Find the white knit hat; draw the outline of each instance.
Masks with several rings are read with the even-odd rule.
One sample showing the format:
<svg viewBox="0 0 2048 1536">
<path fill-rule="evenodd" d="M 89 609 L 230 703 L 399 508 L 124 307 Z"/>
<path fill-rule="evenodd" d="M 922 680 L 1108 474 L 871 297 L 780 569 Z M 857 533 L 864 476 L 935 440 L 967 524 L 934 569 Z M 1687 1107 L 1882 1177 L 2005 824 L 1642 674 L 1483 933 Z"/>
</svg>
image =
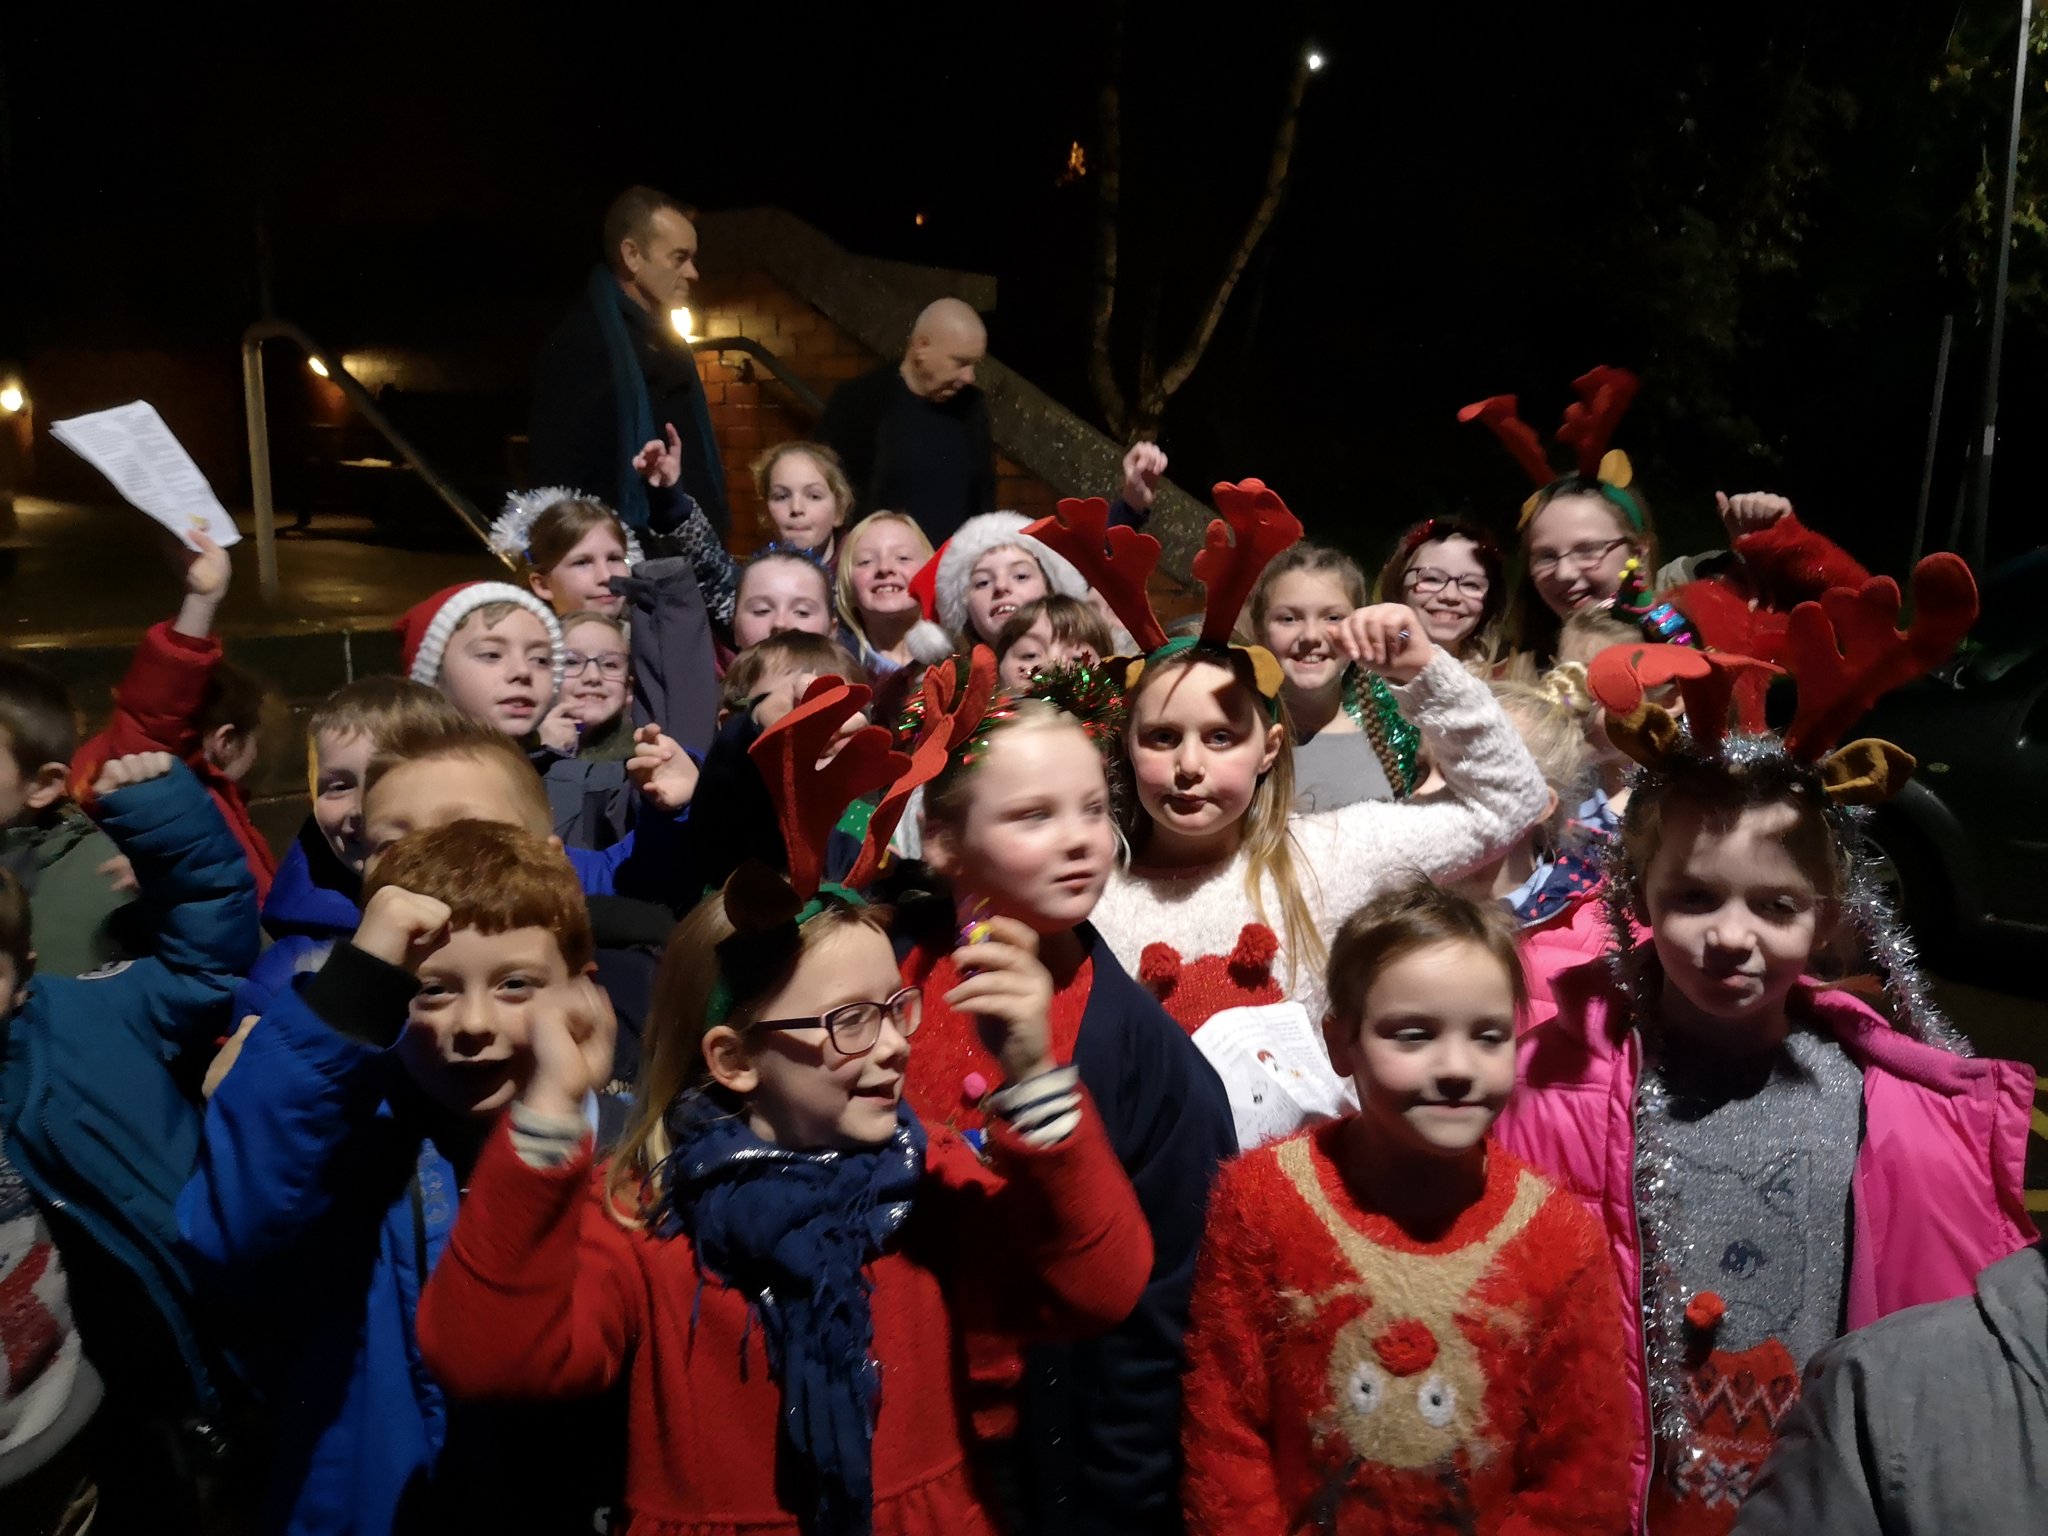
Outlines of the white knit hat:
<svg viewBox="0 0 2048 1536">
<path fill-rule="evenodd" d="M 941 624 L 955 635 L 968 640 L 967 590 L 969 577 L 976 563 L 987 553 L 1005 546 L 1020 547 L 1036 558 L 1046 577 L 1049 591 L 1084 599 L 1089 589 L 1085 578 L 1065 557 L 1021 532 L 1033 521 L 1014 511 L 995 511 L 970 518 L 948 539 L 939 557 L 935 583 L 935 597 Z"/>
<path fill-rule="evenodd" d="M 499 602 L 513 603 L 540 619 L 550 640 L 554 693 L 560 693 L 565 662 L 564 635 L 555 613 L 531 592 L 504 582 L 475 581 L 446 588 L 409 609 L 396 626 L 401 636 L 401 659 L 411 680 L 429 687 L 438 687 L 440 669 L 449 639 L 465 618 L 482 606 Z"/>
</svg>

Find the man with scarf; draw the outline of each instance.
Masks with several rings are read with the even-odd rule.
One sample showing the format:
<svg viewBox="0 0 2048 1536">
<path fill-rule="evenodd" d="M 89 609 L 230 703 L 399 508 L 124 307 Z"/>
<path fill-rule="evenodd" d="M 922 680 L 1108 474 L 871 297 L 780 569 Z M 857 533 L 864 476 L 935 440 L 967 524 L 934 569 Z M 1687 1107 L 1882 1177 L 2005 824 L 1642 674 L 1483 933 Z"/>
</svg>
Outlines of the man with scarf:
<svg viewBox="0 0 2048 1536">
<path fill-rule="evenodd" d="M 612 506 L 635 533 L 664 532 L 686 520 L 692 499 L 722 536 L 730 524 L 723 470 L 711 426 L 708 406 L 691 354 L 671 330 L 670 310 L 688 303 L 699 239 L 689 209 L 665 193 L 634 185 L 615 198 L 604 218 L 605 264 L 593 270 L 580 299 L 543 346 L 535 374 L 529 425 L 529 483 L 573 486 Z M 635 463 L 645 446 L 668 438 L 671 428 L 681 444 L 681 497 L 648 487 Z"/>
</svg>

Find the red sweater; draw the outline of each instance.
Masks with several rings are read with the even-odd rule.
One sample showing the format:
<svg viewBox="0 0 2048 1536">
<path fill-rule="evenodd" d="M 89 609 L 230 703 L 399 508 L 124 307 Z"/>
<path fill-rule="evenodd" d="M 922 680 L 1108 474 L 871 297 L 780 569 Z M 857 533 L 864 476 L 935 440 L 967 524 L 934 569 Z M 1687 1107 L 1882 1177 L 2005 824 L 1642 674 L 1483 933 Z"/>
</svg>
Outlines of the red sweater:
<svg viewBox="0 0 2048 1536">
<path fill-rule="evenodd" d="M 1491 1143 L 1485 1192 L 1440 1242 L 1419 1244 L 1388 1218 L 1359 1206 L 1332 1157 L 1349 1121 L 1335 1121 L 1226 1165 L 1215 1189 L 1192 1305 L 1183 1440 L 1188 1470 L 1183 1493 L 1191 1536 L 1279 1536 L 1305 1530 L 1396 1536 L 1456 1530 L 1480 1533 L 1620 1532 L 1628 1525 L 1630 1421 L 1612 1271 L 1597 1224 L 1576 1200 Z"/>
<path fill-rule="evenodd" d="M 84 803 L 105 762 L 129 754 L 162 751 L 184 760 L 206 789 L 241 848 L 255 880 L 258 908 L 266 901 L 277 867 L 271 848 L 253 822 L 242 786 L 219 773 L 203 754 L 196 723 L 213 670 L 223 655 L 218 637 L 195 638 L 178 632 L 165 620 L 148 629 L 115 693 L 115 712 L 107 727 L 79 748 L 71 763 L 75 796 Z"/>
<path fill-rule="evenodd" d="M 971 1073 L 981 1075 L 989 1091 L 1000 1087 L 1004 1076 L 1000 1063 L 983 1042 L 978 1024 L 971 1016 L 955 1012 L 943 1000 L 964 979 L 948 953 L 916 949 L 907 956 L 901 970 L 906 983 L 921 988 L 924 1012 L 906 1072 L 904 1094 L 925 1125 L 965 1131 L 982 1128 L 985 1119 L 979 1103 L 968 1103 L 962 1086 Z M 1050 1045 L 1057 1064 L 1070 1065 L 1093 983 L 1093 960 L 1084 960 L 1072 978 L 1054 993 L 1048 1010 Z"/>
<path fill-rule="evenodd" d="M 627 1505 L 631 1536 L 795 1536 L 800 1522 L 775 1496 L 780 1395 L 744 1296 L 697 1273 L 691 1242 L 622 1228 L 593 1195 L 589 1152 L 558 1171 L 527 1167 L 501 1128 L 485 1148 L 447 1249 L 423 1293 L 418 1332 L 426 1363 L 453 1396 L 535 1400 L 589 1397 L 625 1376 L 629 1390 Z M 976 1536 L 996 1529 L 967 1471 L 964 1414 L 956 1398 L 958 1328 L 1005 1326 L 1023 1338 L 1095 1333 L 1119 1323 L 1136 1304 L 1152 1263 L 1149 1230 L 1090 1103 L 1078 1129 L 1057 1147 L 1035 1150 L 1001 1127 L 989 1138 L 996 1168 L 985 1167 L 954 1139 L 934 1133 L 913 1213 L 870 1269 L 874 1354 L 883 1382 L 872 1461 L 877 1536 Z"/>
</svg>

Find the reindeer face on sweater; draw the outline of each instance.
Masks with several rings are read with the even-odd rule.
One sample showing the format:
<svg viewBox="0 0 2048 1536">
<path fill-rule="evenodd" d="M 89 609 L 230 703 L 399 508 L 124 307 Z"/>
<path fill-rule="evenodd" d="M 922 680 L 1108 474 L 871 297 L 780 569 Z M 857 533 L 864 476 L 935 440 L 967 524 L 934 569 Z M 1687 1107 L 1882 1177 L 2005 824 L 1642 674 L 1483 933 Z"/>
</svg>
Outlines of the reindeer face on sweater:
<svg viewBox="0 0 2048 1536">
<path fill-rule="evenodd" d="M 1148 943 L 1141 955 L 1138 978 L 1160 1001 L 1165 1011 L 1191 1035 L 1212 1016 L 1229 1008 L 1269 1005 L 1283 1001 L 1286 996 L 1272 969 L 1279 942 L 1270 927 L 1250 922 L 1243 926 L 1229 955 L 1204 955 L 1190 961 L 1165 942 Z"/>
</svg>

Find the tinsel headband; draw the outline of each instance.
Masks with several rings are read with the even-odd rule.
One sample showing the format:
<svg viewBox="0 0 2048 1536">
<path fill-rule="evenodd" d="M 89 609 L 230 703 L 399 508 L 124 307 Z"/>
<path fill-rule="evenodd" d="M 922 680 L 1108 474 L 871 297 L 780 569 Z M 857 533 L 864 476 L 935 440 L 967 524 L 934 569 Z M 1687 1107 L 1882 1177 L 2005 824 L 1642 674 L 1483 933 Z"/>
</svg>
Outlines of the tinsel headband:
<svg viewBox="0 0 2048 1536">
<path fill-rule="evenodd" d="M 1079 569 L 1129 631 L 1145 656 L 1124 665 L 1124 687 L 1135 687 L 1145 668 L 1195 650 L 1245 655 L 1258 693 L 1276 712 L 1284 674 L 1276 657 L 1263 645 L 1237 646 L 1230 643 L 1238 617 L 1269 561 L 1302 538 L 1302 526 L 1278 495 L 1260 480 L 1215 484 L 1212 494 L 1221 517 L 1209 523 L 1203 548 L 1192 561 L 1192 572 L 1205 586 L 1204 620 L 1199 634 L 1170 639 L 1150 602 L 1148 584 L 1162 551 L 1158 539 L 1128 527 L 1107 528 L 1108 504 L 1099 498 L 1061 500 L 1054 515 L 1031 525 L 1024 531 L 1060 553 Z"/>
<path fill-rule="evenodd" d="M 1555 439 L 1573 451 L 1575 470 L 1558 477 L 1537 434 L 1518 415 L 1518 396 L 1494 396 L 1463 407 L 1457 415 L 1461 422 L 1477 421 L 1488 428 L 1538 489 L 1522 505 L 1518 528 L 1525 527 L 1548 495 L 1576 479 L 1591 486 L 1621 514 L 1627 527 L 1639 534 L 1647 532 L 1647 519 L 1632 489 L 1633 470 L 1625 452 L 1610 447 L 1613 434 L 1637 393 L 1639 380 L 1630 371 L 1602 365 L 1573 381 L 1578 399 L 1567 408 Z"/>
<path fill-rule="evenodd" d="M 532 525 L 546 510 L 563 501 L 583 501 L 602 507 L 604 503 L 585 492 L 568 487 L 550 486 L 509 493 L 499 517 L 489 527 L 489 543 L 493 550 L 531 565 L 530 545 Z M 625 555 L 629 568 L 643 563 L 645 556 L 633 530 L 614 514 L 624 537 Z"/>
</svg>

